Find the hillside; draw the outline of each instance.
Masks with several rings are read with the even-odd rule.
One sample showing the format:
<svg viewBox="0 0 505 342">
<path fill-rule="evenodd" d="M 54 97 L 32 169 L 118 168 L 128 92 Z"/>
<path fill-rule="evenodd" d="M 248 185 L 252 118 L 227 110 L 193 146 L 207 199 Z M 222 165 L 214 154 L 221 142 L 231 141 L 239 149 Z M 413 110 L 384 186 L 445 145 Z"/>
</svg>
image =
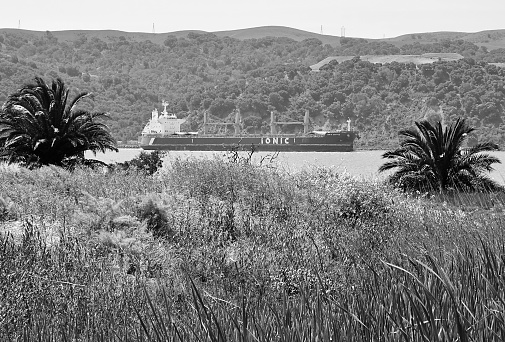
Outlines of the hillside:
<svg viewBox="0 0 505 342">
<path fill-rule="evenodd" d="M 359 57 L 363 61 L 367 61 L 371 63 L 378 63 L 383 64 L 395 62 L 400 63 L 412 63 L 417 65 L 433 63 L 437 61 L 455 61 L 465 58 L 461 55 L 456 53 L 428 53 L 420 55 L 364 55 Z M 314 71 L 319 71 L 324 66 L 332 61 L 335 61 L 341 63 L 345 61 L 351 60 L 356 56 L 334 56 L 332 57 L 328 57 L 321 61 L 309 67 Z"/>
<path fill-rule="evenodd" d="M 438 32 L 416 33 L 403 35 L 393 38 L 383 39 L 387 42 L 399 47 L 408 44 L 416 43 L 417 42 L 421 44 L 427 44 L 436 43 L 445 40 L 461 40 L 481 46 L 485 47 L 489 50 L 497 49 L 505 47 L 505 29 L 501 30 L 489 30 L 472 33 L 458 32 Z"/>
<path fill-rule="evenodd" d="M 11 93 L 37 75 L 47 79 L 61 77 L 74 91 L 89 91 L 95 93 L 95 102 L 86 103 L 87 109 L 109 112 L 111 119 L 108 123 L 115 137 L 121 141 L 135 139 L 150 116 L 150 111 L 164 99 L 170 102 L 170 110 L 187 119 L 186 130 L 199 130 L 205 110 L 215 120 L 232 120 L 234 109 L 240 109 L 244 118 L 242 131 L 252 133 L 268 131 L 270 110 L 287 120 L 299 121 L 306 109 L 310 111 L 313 128 L 338 129 L 349 117 L 361 133 L 360 148 L 386 148 L 397 144 L 397 131 L 419 119 L 440 116 L 449 121 L 459 116 L 467 117 L 479 130 L 474 139 L 492 140 L 505 147 L 505 138 L 502 133 L 502 122 L 505 105 L 505 69 L 499 67 L 505 63 L 505 48 L 501 47 L 504 30 L 471 34 L 442 32 L 417 34 L 382 40 L 325 36 L 288 28 L 271 26 L 259 28 L 212 33 L 185 31 L 162 34 L 134 33 L 115 31 L 78 31 L 40 32 L 6 29 L 0 29 L 0 103 L 4 102 Z M 491 50 L 480 44 L 493 44 L 499 48 Z M 283 128 L 289 133 L 298 128 L 292 126 Z M 318 74 L 311 70 L 313 65 L 318 65 Z"/>
<path fill-rule="evenodd" d="M 81 30 L 51 31 L 51 34 L 61 42 L 73 42 L 83 35 L 89 37 L 96 37 L 107 42 L 111 42 L 123 35 L 129 41 L 139 42 L 147 40 L 157 44 L 162 44 L 168 34 L 178 38 L 182 37 L 186 37 L 188 33 L 192 32 L 200 34 L 211 33 L 219 37 L 231 37 L 239 40 L 258 39 L 268 37 L 284 37 L 298 41 L 302 41 L 306 39 L 313 38 L 319 39 L 324 44 L 329 44 L 335 47 L 341 45 L 339 36 L 324 35 L 292 28 L 280 26 L 265 26 L 225 31 L 207 32 L 195 30 L 188 30 L 163 33 L 128 32 L 113 30 Z M 430 44 L 440 42 L 444 40 L 461 40 L 485 47 L 489 50 L 505 48 L 505 29 L 500 30 L 488 30 L 474 33 L 460 32 L 431 32 L 407 34 L 392 38 L 376 39 L 366 39 L 367 41 L 386 42 L 398 47 L 411 43 Z M 16 34 L 24 36 L 31 35 L 41 38 L 47 33 L 44 31 L 36 31 L 0 28 L 0 33 Z"/>
<path fill-rule="evenodd" d="M 163 44 L 164 40 L 166 39 L 167 33 L 161 33 L 129 32 L 114 30 L 67 30 L 65 31 L 50 31 L 51 35 L 59 41 L 57 42 L 71 43 L 79 40 L 80 37 L 84 36 L 89 39 L 96 38 L 108 43 L 114 42 L 121 37 L 125 37 L 128 41 L 135 42 L 142 42 L 148 40 L 157 44 Z M 42 39 L 47 36 L 47 31 L 36 31 L 12 29 L 0 29 L 0 34 L 14 35 L 29 40 L 34 38 Z M 201 32 L 199 31 L 181 31 L 169 33 L 177 37 L 185 37 L 190 32 Z"/>
<path fill-rule="evenodd" d="M 212 32 L 219 37 L 232 37 L 240 40 L 253 39 L 258 39 L 268 37 L 284 37 L 298 41 L 302 41 L 306 39 L 314 38 L 319 40 L 324 44 L 329 44 L 335 47 L 340 45 L 340 37 L 315 33 L 281 26 L 267 26 L 263 27 L 260 27 L 236 30 Z"/>
</svg>

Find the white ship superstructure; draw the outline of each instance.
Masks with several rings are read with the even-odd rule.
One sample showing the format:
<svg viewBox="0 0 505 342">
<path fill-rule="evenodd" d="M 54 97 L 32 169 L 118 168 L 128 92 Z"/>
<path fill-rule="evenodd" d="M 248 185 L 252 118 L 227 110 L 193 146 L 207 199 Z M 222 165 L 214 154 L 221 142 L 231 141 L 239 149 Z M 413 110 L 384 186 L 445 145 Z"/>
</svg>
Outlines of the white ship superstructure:
<svg viewBox="0 0 505 342">
<path fill-rule="evenodd" d="M 142 135 L 160 135 L 164 136 L 179 133 L 181 124 L 185 122 L 185 119 L 178 119 L 176 115 L 168 113 L 167 110 L 168 102 L 163 101 L 164 110 L 160 114 L 156 108 L 152 112 L 152 116 L 151 118 L 142 131 Z"/>
</svg>

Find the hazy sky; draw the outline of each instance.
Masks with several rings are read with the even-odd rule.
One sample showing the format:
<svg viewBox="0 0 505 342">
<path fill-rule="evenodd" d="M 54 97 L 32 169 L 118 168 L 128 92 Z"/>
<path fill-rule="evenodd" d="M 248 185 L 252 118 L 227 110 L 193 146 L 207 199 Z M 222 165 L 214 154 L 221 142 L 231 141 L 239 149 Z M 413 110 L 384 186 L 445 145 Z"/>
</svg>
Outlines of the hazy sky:
<svg viewBox="0 0 505 342">
<path fill-rule="evenodd" d="M 473 32 L 496 29 L 505 29 L 505 0 L 423 0 L 419 1 L 403 0 L 269 0 L 167 0 L 163 1 L 145 0 L 90 0 L 80 1 L 46 0 L 25 0 L 21 1 L 1 1 L 0 28 L 17 28 L 19 24 L 22 29 L 44 31 L 89 29 L 94 30 L 109 29 L 133 32 L 152 32 L 154 24 L 156 34 L 191 29 L 211 32 L 273 25 L 290 27 L 313 32 L 320 33 L 322 28 L 324 34 L 340 35 L 342 27 L 345 27 L 345 35 L 349 37 L 378 38 L 398 36 L 404 34 L 421 32 L 448 31 Z"/>
</svg>

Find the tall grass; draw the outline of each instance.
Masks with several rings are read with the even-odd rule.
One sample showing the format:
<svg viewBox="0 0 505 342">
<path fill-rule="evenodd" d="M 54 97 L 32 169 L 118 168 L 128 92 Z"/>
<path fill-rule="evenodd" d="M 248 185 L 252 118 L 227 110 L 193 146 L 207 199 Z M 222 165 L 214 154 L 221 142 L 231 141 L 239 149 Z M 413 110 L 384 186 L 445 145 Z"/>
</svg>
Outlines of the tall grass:
<svg viewBox="0 0 505 342">
<path fill-rule="evenodd" d="M 253 163 L 250 158 L 175 160 L 170 167 L 151 176 L 131 170 L 106 172 L 78 169 L 71 173 L 50 167 L 39 170 L 0 169 L 0 195 L 4 214 L 0 226 L 0 340 L 81 341 L 463 341 L 500 341 L 504 339 L 505 270 L 504 217 L 500 194 L 481 194 L 469 203 L 470 196 L 451 194 L 444 198 L 409 197 L 373 180 L 359 180 L 326 168 L 288 174 L 279 169 Z"/>
</svg>

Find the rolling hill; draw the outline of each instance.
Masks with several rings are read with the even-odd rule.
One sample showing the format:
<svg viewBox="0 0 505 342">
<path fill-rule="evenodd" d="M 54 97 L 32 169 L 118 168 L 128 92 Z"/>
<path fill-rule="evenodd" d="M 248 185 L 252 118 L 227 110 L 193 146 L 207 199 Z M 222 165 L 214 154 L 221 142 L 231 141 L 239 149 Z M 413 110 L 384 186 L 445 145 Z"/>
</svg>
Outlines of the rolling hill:
<svg viewBox="0 0 505 342">
<path fill-rule="evenodd" d="M 128 32 L 113 30 L 81 30 L 51 31 L 52 35 L 60 41 L 71 42 L 76 40 L 81 36 L 96 37 L 104 41 L 109 42 L 122 36 L 129 41 L 141 42 L 147 40 L 157 44 L 162 44 L 169 34 L 178 38 L 185 37 L 191 32 L 202 34 L 203 33 L 211 33 L 219 37 L 231 37 L 239 40 L 254 39 L 258 39 L 268 37 L 284 37 L 298 41 L 313 38 L 319 39 L 324 44 L 329 44 L 334 47 L 339 46 L 341 37 L 337 36 L 325 35 L 282 26 L 265 26 L 258 27 L 224 31 L 208 32 L 193 30 L 189 30 L 161 33 Z M 488 30 L 474 33 L 460 32 L 434 32 L 414 33 L 402 35 L 394 38 L 374 39 L 366 39 L 367 41 L 386 42 L 394 45 L 400 47 L 407 44 L 418 43 L 423 44 L 434 43 L 446 40 L 461 40 L 473 43 L 479 46 L 484 46 L 490 50 L 501 48 L 505 48 L 505 29 L 499 30 Z M 0 34 L 4 32 L 23 36 L 25 35 L 38 37 L 42 37 L 47 33 L 44 31 L 38 31 L 22 30 L 6 28 L 0 28 Z"/>
<path fill-rule="evenodd" d="M 201 127 L 204 111 L 221 121 L 233 120 L 233 110 L 240 109 L 243 115 L 243 131 L 249 133 L 267 132 L 271 110 L 288 121 L 298 121 L 308 109 L 313 126 L 337 129 L 350 118 L 362 134 L 358 145 L 364 148 L 388 148 L 397 144 L 397 132 L 421 118 L 443 116 L 448 120 L 463 116 L 479 129 L 478 139 L 492 140 L 505 148 L 504 110 L 505 106 L 505 30 L 486 31 L 475 33 L 449 32 L 418 33 L 387 39 L 366 39 L 329 36 L 278 26 L 269 26 L 247 29 L 209 33 L 200 31 L 182 31 L 156 34 L 107 30 L 42 32 L 0 28 L 0 105 L 22 85 L 40 76 L 47 80 L 62 78 L 74 92 L 88 91 L 95 94 L 95 102 L 85 104 L 91 110 L 110 113 L 109 127 L 117 140 L 128 141 L 136 139 L 154 107 L 158 107 L 163 98 L 170 102 L 169 110 L 188 120 L 185 129 L 195 131 Z"/>
<path fill-rule="evenodd" d="M 479 46 L 483 46 L 490 50 L 501 48 L 505 48 L 505 29 L 499 30 L 489 30 L 472 33 L 458 32 L 437 32 L 415 33 L 402 35 L 397 37 L 384 39 L 387 42 L 400 47 L 406 44 L 411 44 L 416 42 L 422 44 L 435 43 L 444 40 L 461 40 L 475 44 Z"/>
</svg>

